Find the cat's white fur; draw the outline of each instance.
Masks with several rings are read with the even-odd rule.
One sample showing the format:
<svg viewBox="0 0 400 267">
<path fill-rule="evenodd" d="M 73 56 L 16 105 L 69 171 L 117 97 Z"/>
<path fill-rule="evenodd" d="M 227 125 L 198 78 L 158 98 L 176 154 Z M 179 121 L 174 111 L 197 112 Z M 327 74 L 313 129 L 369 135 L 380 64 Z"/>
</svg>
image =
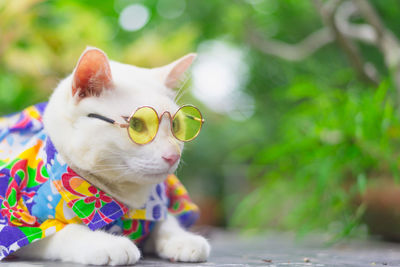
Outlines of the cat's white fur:
<svg viewBox="0 0 400 267">
<path fill-rule="evenodd" d="M 57 150 L 72 168 L 90 182 L 132 208 L 140 208 L 147 199 L 152 186 L 164 180 L 167 174 L 172 173 L 176 170 L 179 160 L 171 166 L 162 158 L 172 154 L 181 154 L 184 145 L 172 136 L 168 116 L 163 116 L 156 138 L 148 145 L 136 145 L 129 140 L 126 129 L 117 127 L 101 120 L 87 117 L 88 113 L 97 113 L 123 123 L 121 116 L 128 116 L 140 106 L 152 106 L 159 115 L 167 111 L 173 114 L 178 108 L 173 99 L 173 92 L 168 86 L 175 83 L 191 63 L 195 55 L 191 54 L 164 67 L 153 69 L 146 69 L 110 61 L 112 81 L 112 90 L 103 90 L 97 95 L 80 98 L 78 94 L 72 95 L 71 87 L 74 81 L 74 73 L 61 81 L 51 97 L 44 115 L 44 125 Z M 133 264 L 139 260 L 141 254 L 137 247 L 126 237 L 114 235 L 100 231 L 92 231 L 83 225 L 68 225 L 62 230 L 49 237 L 20 249 L 16 254 L 28 258 L 68 261 L 86 264 L 115 265 Z M 167 220 L 159 222 L 151 234 L 149 246 L 161 257 L 178 261 L 188 261 L 192 262 L 205 261 L 209 255 L 210 247 L 206 239 L 184 230 L 172 216 L 168 216 Z M 89 47 L 83 54 L 93 49 Z"/>
</svg>

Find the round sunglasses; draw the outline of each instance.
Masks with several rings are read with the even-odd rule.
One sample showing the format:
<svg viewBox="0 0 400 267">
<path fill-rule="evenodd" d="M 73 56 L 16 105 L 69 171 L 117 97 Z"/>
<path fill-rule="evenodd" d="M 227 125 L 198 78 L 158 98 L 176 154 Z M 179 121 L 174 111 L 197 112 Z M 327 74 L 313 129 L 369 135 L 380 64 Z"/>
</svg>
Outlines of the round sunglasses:
<svg viewBox="0 0 400 267">
<path fill-rule="evenodd" d="M 122 128 L 127 128 L 129 138 L 136 144 L 143 145 L 153 141 L 158 131 L 161 119 L 166 113 L 170 120 L 170 128 L 175 138 L 183 142 L 191 141 L 197 137 L 202 127 L 204 120 L 199 109 L 191 105 L 182 105 L 172 117 L 170 112 L 166 111 L 159 116 L 155 109 L 149 106 L 139 107 L 130 117 L 122 116 L 126 123 L 119 123 L 114 120 L 98 114 L 93 113 L 87 114 L 88 117 L 100 119 L 107 122 Z"/>
</svg>

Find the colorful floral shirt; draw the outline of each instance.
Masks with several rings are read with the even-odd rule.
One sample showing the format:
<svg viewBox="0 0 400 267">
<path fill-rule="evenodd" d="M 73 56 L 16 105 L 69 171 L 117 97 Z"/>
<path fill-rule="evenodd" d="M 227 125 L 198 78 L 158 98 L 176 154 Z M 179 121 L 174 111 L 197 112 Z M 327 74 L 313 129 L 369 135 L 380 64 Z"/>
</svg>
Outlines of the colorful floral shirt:
<svg viewBox="0 0 400 267">
<path fill-rule="evenodd" d="M 194 223 L 198 216 L 198 209 L 191 201 L 185 189 L 176 176 L 170 175 L 166 178 L 165 182 L 155 185 L 145 205 L 140 209 L 133 210 L 104 192 L 89 183 L 68 166 L 52 144 L 43 127 L 42 116 L 46 106 L 46 102 L 27 108 L 19 113 L 0 118 L 0 260 L 21 247 L 50 235 L 60 230 L 66 225 L 72 223 L 85 224 L 92 230 L 101 229 L 114 233 L 128 236 L 136 243 L 143 241 L 150 232 L 156 221 L 165 219 L 168 213 L 175 215 L 183 226 L 188 227 Z"/>
</svg>

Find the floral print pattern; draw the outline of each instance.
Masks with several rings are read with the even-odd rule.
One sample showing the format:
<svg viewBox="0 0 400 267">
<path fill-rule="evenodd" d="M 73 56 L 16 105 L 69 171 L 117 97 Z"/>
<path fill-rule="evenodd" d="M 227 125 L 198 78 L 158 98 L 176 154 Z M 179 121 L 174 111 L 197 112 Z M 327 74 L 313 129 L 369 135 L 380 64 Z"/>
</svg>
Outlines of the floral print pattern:
<svg viewBox="0 0 400 267">
<path fill-rule="evenodd" d="M 88 204 L 89 203 L 95 202 L 95 208 L 99 208 L 106 203 L 110 203 L 112 199 L 111 198 L 111 197 L 104 193 L 105 192 L 100 191 L 95 187 L 91 185 L 90 187 L 89 185 L 88 191 L 94 195 L 84 199 L 84 202 Z"/>
</svg>

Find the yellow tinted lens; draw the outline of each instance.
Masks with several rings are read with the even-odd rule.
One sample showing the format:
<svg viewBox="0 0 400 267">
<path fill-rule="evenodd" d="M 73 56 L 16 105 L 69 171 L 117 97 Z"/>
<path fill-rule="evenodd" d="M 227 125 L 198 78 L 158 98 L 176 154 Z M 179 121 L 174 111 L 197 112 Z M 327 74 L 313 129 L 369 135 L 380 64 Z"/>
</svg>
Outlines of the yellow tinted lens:
<svg viewBox="0 0 400 267">
<path fill-rule="evenodd" d="M 129 135 L 133 141 L 139 144 L 145 144 L 153 140 L 158 130 L 158 116 L 156 112 L 152 108 L 148 107 L 142 107 L 136 111 L 130 120 L 129 125 L 128 131 Z"/>
<path fill-rule="evenodd" d="M 178 110 L 173 119 L 172 126 L 172 130 L 176 138 L 182 141 L 189 141 L 193 139 L 197 136 L 200 131 L 203 121 L 202 116 L 200 112 L 197 108 L 190 106 L 184 106 Z"/>
</svg>

